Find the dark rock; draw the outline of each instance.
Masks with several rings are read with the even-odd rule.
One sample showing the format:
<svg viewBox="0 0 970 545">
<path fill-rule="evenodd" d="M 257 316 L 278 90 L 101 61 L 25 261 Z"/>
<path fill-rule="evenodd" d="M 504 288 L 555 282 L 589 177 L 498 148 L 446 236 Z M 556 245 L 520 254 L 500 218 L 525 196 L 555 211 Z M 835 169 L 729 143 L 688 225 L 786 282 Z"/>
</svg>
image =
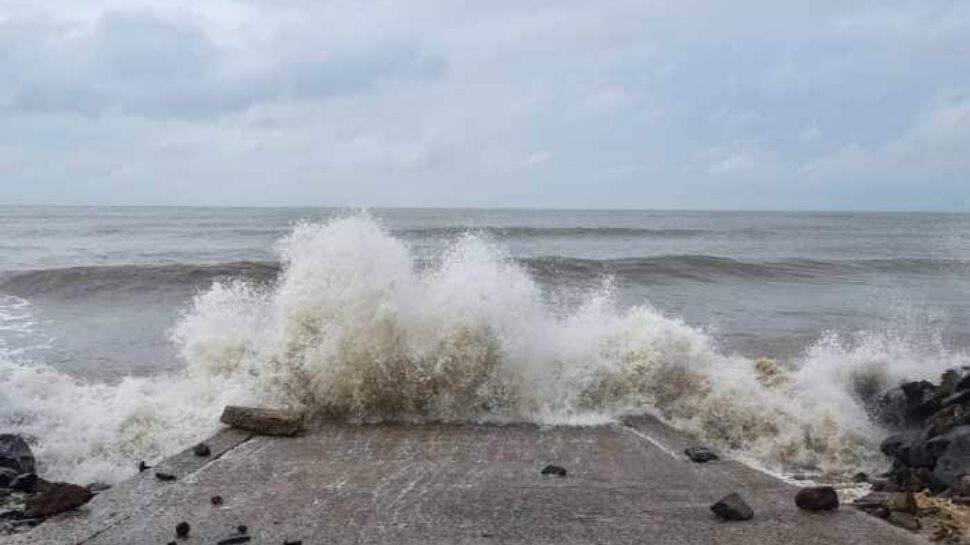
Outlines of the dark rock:
<svg viewBox="0 0 970 545">
<path fill-rule="evenodd" d="M 182 521 L 177 524 L 175 530 L 176 536 L 181 539 L 188 537 L 191 528 L 188 522 Z"/>
<path fill-rule="evenodd" d="M 941 402 L 941 407 L 944 408 L 952 405 L 965 403 L 970 400 L 970 390 L 963 390 L 947 396 Z"/>
<path fill-rule="evenodd" d="M 156 472 L 155 475 L 156 479 L 163 481 L 174 481 L 178 478 L 175 475 L 167 473 L 161 472 Z"/>
<path fill-rule="evenodd" d="M 961 378 L 958 382 L 955 389 L 958 391 L 968 389 L 970 389 L 970 372 Z"/>
<path fill-rule="evenodd" d="M 301 545 L 303 544 L 302 540 L 286 540 L 288 541 L 284 541 L 283 545 Z M 488 533 L 484 532 L 483 531 L 482 536 L 483 537 L 492 537 L 492 535 Z"/>
<path fill-rule="evenodd" d="M 93 497 L 92 493 L 83 487 L 68 483 L 49 483 L 46 490 L 27 499 L 24 512 L 27 518 L 44 518 L 79 507 L 87 502 Z"/>
<path fill-rule="evenodd" d="M 37 491 L 39 480 L 38 476 L 34 473 L 24 473 L 26 474 L 19 475 L 10 483 L 9 487 L 12 489 L 28 493 L 33 493 Z"/>
<path fill-rule="evenodd" d="M 215 495 L 210 498 L 210 503 L 217 506 L 223 504 L 223 498 L 219 495 Z"/>
<path fill-rule="evenodd" d="M 302 412 L 285 410 L 254 408 L 234 406 L 226 406 L 220 418 L 222 423 L 241 429 L 264 435 L 292 436 L 304 431 L 306 418 Z"/>
<path fill-rule="evenodd" d="M 941 482 L 948 486 L 952 486 L 958 483 L 963 474 L 970 474 L 970 426 L 961 426 L 950 431 L 946 436 L 947 442 L 946 447 L 940 455 L 933 470 L 933 476 Z"/>
<path fill-rule="evenodd" d="M 561 466 L 553 465 L 546 465 L 541 471 L 541 475 L 555 475 L 561 477 L 567 477 L 567 470 Z"/>
<path fill-rule="evenodd" d="M 238 525 L 237 528 L 238 533 L 242 534 L 246 534 L 248 531 L 248 527 L 244 525 Z"/>
<path fill-rule="evenodd" d="M 4 488 L 9 487 L 10 484 L 20 473 L 13 469 L 5 467 L 0 467 L 0 487 Z"/>
<path fill-rule="evenodd" d="M 915 497 L 912 492 L 897 492 L 889 494 L 884 504 L 890 511 L 898 511 L 913 514 L 917 512 L 918 506 Z"/>
<path fill-rule="evenodd" d="M 943 408 L 926 420 L 928 427 L 928 435 L 933 436 L 944 434 L 958 427 L 970 424 L 970 407 L 966 404 L 954 404 Z"/>
<path fill-rule="evenodd" d="M 247 535 L 242 535 L 238 536 L 235 536 L 223 539 L 217 542 L 217 545 L 232 545 L 249 542 L 251 539 L 251 537 Z"/>
<path fill-rule="evenodd" d="M 144 461 L 140 461 L 138 464 L 138 469 L 140 473 L 145 471 L 146 470 L 151 468 L 151 466 L 147 465 Z"/>
<path fill-rule="evenodd" d="M 856 483 L 865 483 L 870 481 L 870 478 L 868 474 L 864 472 L 858 472 L 852 476 L 852 481 Z"/>
<path fill-rule="evenodd" d="M 938 436 L 926 439 L 927 434 L 920 434 L 919 438 L 902 447 L 899 455 L 899 459 L 912 468 L 926 468 L 931 469 L 936 466 L 936 461 L 946 448 L 950 440 L 948 435 Z"/>
<path fill-rule="evenodd" d="M 193 453 L 197 456 L 202 457 L 206 457 L 211 455 L 211 451 L 209 446 L 204 443 L 200 443 L 193 448 Z"/>
<path fill-rule="evenodd" d="M 894 511 L 889 514 L 888 519 L 890 523 L 913 532 L 919 531 L 921 527 L 918 519 L 913 514 L 902 512 Z"/>
<path fill-rule="evenodd" d="M 921 433 L 917 431 L 909 431 L 891 435 L 884 439 L 880 445 L 880 451 L 890 458 L 901 459 L 905 448 L 914 441 L 919 439 Z"/>
<path fill-rule="evenodd" d="M 694 446 L 688 448 L 684 451 L 690 460 L 699 463 L 704 463 L 720 459 L 718 455 L 712 450 L 707 447 L 701 446 Z"/>
<path fill-rule="evenodd" d="M 22 518 L 23 514 L 23 510 L 12 508 L 8 509 L 4 509 L 0 510 L 0 520 L 4 520 L 17 519 Z"/>
<path fill-rule="evenodd" d="M 33 455 L 29 446 L 23 438 L 17 435 L 11 434 L 0 434 L 0 467 L 10 468 L 19 474 L 35 472 L 35 460 Z"/>
<path fill-rule="evenodd" d="M 754 513 L 750 506 L 736 493 L 731 493 L 714 504 L 710 506 L 711 511 L 719 518 L 730 521 L 739 521 L 751 519 L 754 515 Z"/>
<path fill-rule="evenodd" d="M 831 486 L 820 486 L 800 489 L 795 497 L 795 502 L 798 507 L 804 510 L 813 511 L 822 511 L 836 509 L 840 506 L 836 491 Z"/>
</svg>

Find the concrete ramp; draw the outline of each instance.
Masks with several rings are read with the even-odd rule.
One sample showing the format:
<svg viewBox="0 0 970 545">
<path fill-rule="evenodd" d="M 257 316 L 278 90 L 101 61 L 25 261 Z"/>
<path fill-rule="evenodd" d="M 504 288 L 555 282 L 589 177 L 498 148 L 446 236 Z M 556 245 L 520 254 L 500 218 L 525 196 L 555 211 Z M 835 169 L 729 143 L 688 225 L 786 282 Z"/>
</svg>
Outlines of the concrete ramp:
<svg viewBox="0 0 970 545">
<path fill-rule="evenodd" d="M 229 429 L 209 440 L 213 456 L 201 459 L 186 451 L 156 468 L 179 476 L 176 482 L 157 481 L 152 469 L 99 495 L 80 512 L 53 519 L 25 534 L 9 538 L 12 543 L 105 545 L 110 544 L 162 545 L 175 540 L 175 524 L 184 520 L 191 524 L 191 536 L 179 544 L 213 544 L 235 534 L 235 526 L 245 524 L 254 544 L 277 544 L 300 540 L 305 544 L 585 544 L 589 543 L 686 544 L 903 544 L 924 542 L 904 531 L 845 507 L 834 513 L 818 515 L 799 511 L 793 504 L 794 487 L 730 460 L 696 465 L 679 454 L 687 444 L 682 436 L 650 418 L 639 418 L 622 425 L 587 428 L 543 428 L 532 426 L 484 426 L 328 425 L 299 438 L 254 437 Z M 731 491 L 738 491 L 756 511 L 753 521 L 725 523 L 714 518 L 707 506 Z M 540 475 L 540 469 L 551 462 L 569 470 L 566 478 Z M 209 503 L 214 494 L 224 498 L 220 507 Z"/>
</svg>

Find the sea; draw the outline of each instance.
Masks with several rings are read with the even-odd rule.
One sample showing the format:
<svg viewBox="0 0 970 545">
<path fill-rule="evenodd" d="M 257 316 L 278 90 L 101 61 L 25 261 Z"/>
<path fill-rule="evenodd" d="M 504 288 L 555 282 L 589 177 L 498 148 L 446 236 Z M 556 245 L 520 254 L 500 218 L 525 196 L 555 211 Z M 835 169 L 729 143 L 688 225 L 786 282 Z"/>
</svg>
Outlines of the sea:
<svg viewBox="0 0 970 545">
<path fill-rule="evenodd" d="M 848 471 L 877 463 L 876 446 L 886 430 L 870 417 L 871 396 L 905 379 L 934 379 L 946 368 L 970 365 L 970 214 L 917 213 L 470 209 L 227 208 L 0 206 L 0 433 L 20 433 L 31 440 L 44 476 L 78 482 L 117 481 L 135 472 L 135 463 L 172 454 L 217 431 L 220 408 L 228 403 L 297 407 L 330 417 L 354 420 L 535 422 L 540 425 L 589 425 L 616 422 L 627 414 L 650 413 L 718 448 L 776 470 Z"/>
</svg>

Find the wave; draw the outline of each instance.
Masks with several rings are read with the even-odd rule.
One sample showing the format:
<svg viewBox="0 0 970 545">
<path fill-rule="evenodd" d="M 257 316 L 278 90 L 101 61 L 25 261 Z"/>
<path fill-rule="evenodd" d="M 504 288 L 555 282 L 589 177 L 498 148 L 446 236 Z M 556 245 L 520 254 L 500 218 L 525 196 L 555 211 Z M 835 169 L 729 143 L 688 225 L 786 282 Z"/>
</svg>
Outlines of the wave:
<svg viewBox="0 0 970 545">
<path fill-rule="evenodd" d="M 770 468 L 841 470 L 864 466 L 880 456 L 875 446 L 885 431 L 867 419 L 863 396 L 907 378 L 930 378 L 947 368 L 970 364 L 965 354 L 949 352 L 931 338 L 908 333 L 822 338 L 790 368 L 770 360 L 724 355 L 707 334 L 643 305 L 621 311 L 610 283 L 588 292 L 582 305 L 571 311 L 551 308 L 532 275 L 495 245 L 471 235 L 460 238 L 432 268 L 421 263 L 404 244 L 364 215 L 297 226 L 281 245 L 281 271 L 271 283 L 225 278 L 195 296 L 171 333 L 186 367 L 181 372 L 108 384 L 87 383 L 45 367 L 0 358 L 0 427 L 33 436 L 46 474 L 76 480 L 115 480 L 134 472 L 132 461 L 167 455 L 215 431 L 221 406 L 233 403 L 296 407 L 315 413 L 355 421 L 521 421 L 555 424 L 614 421 L 630 414 L 651 413 L 707 444 L 753 457 Z"/>
<path fill-rule="evenodd" d="M 406 229 L 396 230 L 395 234 L 407 238 L 423 238 L 450 239 L 468 234 L 495 239 L 536 238 L 680 238 L 700 236 L 712 233 L 711 231 L 701 229 L 667 228 L 603 227 L 539 227 L 517 226 L 448 226 L 441 227 Z"/>
<path fill-rule="evenodd" d="M 964 261 L 932 259 L 875 259 L 829 260 L 791 259 L 771 261 L 748 261 L 710 255 L 661 255 L 648 257 L 613 259 L 590 259 L 554 256 L 507 258 L 521 265 L 540 281 L 598 281 L 605 277 L 614 277 L 625 282 L 648 284 L 684 280 L 706 282 L 733 280 L 783 281 L 792 282 L 822 280 L 855 280 L 866 274 L 902 274 L 911 275 L 970 274 L 970 263 Z M 200 264 L 190 263 L 93 266 L 11 272 L 0 275 L 0 293 L 29 297 L 38 295 L 67 297 L 106 293 L 126 293 L 181 288 L 202 288 L 219 279 L 242 279 L 258 283 L 273 282 L 284 267 L 281 263 L 266 261 L 241 261 L 215 264 Z M 415 261 L 420 268 L 433 268 L 437 264 L 431 261 Z"/>
</svg>

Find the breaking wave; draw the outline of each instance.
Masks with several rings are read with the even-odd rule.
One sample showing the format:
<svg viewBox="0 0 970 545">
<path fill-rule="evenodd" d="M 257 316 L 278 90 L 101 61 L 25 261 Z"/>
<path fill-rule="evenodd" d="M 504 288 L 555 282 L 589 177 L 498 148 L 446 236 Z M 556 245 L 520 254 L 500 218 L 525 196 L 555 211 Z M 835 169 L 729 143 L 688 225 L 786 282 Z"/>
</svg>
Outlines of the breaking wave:
<svg viewBox="0 0 970 545">
<path fill-rule="evenodd" d="M 423 266 L 404 244 L 366 216 L 352 216 L 327 223 L 299 225 L 280 245 L 282 269 L 275 281 L 219 280 L 195 297 L 172 332 L 186 366 L 175 375 L 125 379 L 116 384 L 90 384 L 48 369 L 0 358 L 0 420 L 6 429 L 35 436 L 38 457 L 52 476 L 77 480 L 115 480 L 133 472 L 133 461 L 167 455 L 215 431 L 221 406 L 233 402 L 298 407 L 315 413 L 352 420 L 485 421 L 572 424 L 613 421 L 630 414 L 651 413 L 712 446 L 737 451 L 775 468 L 849 469 L 867 464 L 883 431 L 866 419 L 864 396 L 906 378 L 931 377 L 946 368 L 969 363 L 963 354 L 949 352 L 931 337 L 893 334 L 823 337 L 792 366 L 722 354 L 705 333 L 644 305 L 620 311 L 611 282 L 584 294 L 582 306 L 568 310 L 550 307 L 532 275 L 494 245 L 473 235 L 460 236 L 434 266 Z"/>
</svg>

